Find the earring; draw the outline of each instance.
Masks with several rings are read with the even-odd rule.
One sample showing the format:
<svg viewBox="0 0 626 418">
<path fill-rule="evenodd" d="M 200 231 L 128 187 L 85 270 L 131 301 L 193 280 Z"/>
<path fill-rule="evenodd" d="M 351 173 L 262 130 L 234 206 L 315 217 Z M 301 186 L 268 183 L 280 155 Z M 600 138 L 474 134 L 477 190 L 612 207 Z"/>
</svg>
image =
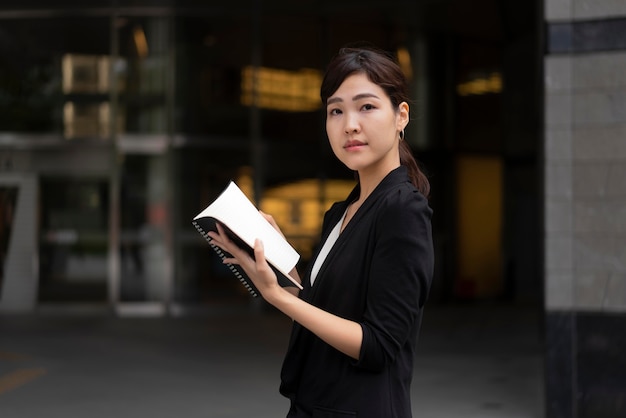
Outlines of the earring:
<svg viewBox="0 0 626 418">
<path fill-rule="evenodd" d="M 400 141 L 404 140 L 405 134 L 405 133 L 404 129 L 402 129 L 399 134 Z"/>
</svg>

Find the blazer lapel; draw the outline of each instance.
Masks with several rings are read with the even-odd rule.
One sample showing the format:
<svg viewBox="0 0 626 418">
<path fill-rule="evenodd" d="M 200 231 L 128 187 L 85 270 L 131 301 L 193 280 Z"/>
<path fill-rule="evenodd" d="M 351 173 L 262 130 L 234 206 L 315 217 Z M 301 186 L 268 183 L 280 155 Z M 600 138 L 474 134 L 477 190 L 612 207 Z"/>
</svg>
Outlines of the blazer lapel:
<svg viewBox="0 0 626 418">
<path fill-rule="evenodd" d="M 310 293 L 308 300 L 312 300 L 314 298 L 316 291 L 323 283 L 327 267 L 332 264 L 333 258 L 340 252 L 342 247 L 349 238 L 354 229 L 358 226 L 360 221 L 375 204 L 379 199 L 392 185 L 404 182 L 409 181 L 406 167 L 400 166 L 389 173 L 377 186 L 358 209 L 339 236 L 323 263 L 317 275 L 314 286 L 310 286 L 310 273 L 312 262 L 308 270 L 308 274 L 306 275 Z M 338 206 L 337 210 L 329 221 L 329 225 L 325 225 L 325 231 L 322 243 L 316 252 L 314 260 L 316 259 L 323 244 L 333 228 L 343 215 L 349 203 L 357 199 L 360 192 L 360 186 L 357 184 L 348 197 L 342 204 Z"/>
</svg>

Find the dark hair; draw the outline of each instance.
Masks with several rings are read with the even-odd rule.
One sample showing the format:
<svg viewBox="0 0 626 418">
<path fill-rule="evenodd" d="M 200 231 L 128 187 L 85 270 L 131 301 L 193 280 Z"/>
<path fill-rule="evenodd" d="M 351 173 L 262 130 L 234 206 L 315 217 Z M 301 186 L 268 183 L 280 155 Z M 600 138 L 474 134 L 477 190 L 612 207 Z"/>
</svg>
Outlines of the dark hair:
<svg viewBox="0 0 626 418">
<path fill-rule="evenodd" d="M 369 80 L 383 89 L 388 96 L 393 107 L 397 110 L 400 103 L 410 101 L 408 93 L 408 84 L 401 69 L 394 59 L 386 53 L 371 47 L 347 47 L 339 50 L 328 66 L 321 85 L 320 94 L 322 101 L 325 107 L 329 97 L 334 94 L 346 78 L 356 73 L 365 73 Z M 400 160 L 401 164 L 407 167 L 411 181 L 424 196 L 429 197 L 430 185 L 426 176 L 419 167 L 407 142 L 402 139 L 399 146 Z"/>
</svg>

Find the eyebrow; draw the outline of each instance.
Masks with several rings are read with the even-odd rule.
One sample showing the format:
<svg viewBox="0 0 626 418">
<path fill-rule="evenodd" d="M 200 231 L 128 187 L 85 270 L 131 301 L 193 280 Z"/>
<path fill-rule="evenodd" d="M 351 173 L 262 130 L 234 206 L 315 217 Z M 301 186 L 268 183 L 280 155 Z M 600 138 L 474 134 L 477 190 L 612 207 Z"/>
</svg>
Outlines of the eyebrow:
<svg viewBox="0 0 626 418">
<path fill-rule="evenodd" d="M 358 94 L 352 98 L 352 101 L 355 101 L 366 98 L 374 98 L 378 99 L 380 98 L 376 95 L 372 93 L 360 93 L 362 94 Z M 339 102 L 343 102 L 343 99 L 339 97 L 331 97 L 331 98 L 327 100 L 327 105 L 328 105 Z"/>
</svg>

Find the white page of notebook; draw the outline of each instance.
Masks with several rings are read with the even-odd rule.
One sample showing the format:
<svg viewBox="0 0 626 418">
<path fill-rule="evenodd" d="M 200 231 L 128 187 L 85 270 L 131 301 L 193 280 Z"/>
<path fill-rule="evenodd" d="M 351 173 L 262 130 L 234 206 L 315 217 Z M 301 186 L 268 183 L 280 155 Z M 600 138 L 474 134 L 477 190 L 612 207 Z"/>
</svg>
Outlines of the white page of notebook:
<svg viewBox="0 0 626 418">
<path fill-rule="evenodd" d="M 296 251 L 268 221 L 260 214 L 258 210 L 234 182 L 231 182 L 218 198 L 193 219 L 195 220 L 204 217 L 212 217 L 223 223 L 234 232 L 247 244 L 254 248 L 255 239 L 260 238 L 264 245 L 265 258 L 276 268 L 287 276 L 297 263 L 299 259 L 299 255 Z"/>
</svg>

